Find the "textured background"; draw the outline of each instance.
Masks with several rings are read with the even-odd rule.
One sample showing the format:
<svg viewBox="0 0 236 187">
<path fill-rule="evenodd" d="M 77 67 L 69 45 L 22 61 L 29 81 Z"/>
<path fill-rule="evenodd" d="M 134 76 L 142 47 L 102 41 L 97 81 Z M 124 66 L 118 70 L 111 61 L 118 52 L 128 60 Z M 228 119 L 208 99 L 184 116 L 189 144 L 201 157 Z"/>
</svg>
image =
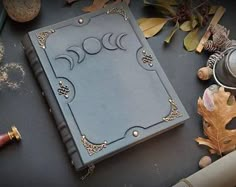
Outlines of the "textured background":
<svg viewBox="0 0 236 187">
<path fill-rule="evenodd" d="M 148 41 L 160 62 L 169 79 L 187 110 L 191 118 L 183 125 L 149 140 L 110 158 L 96 165 L 95 173 L 85 181 L 80 180 L 82 173 L 76 173 L 71 165 L 64 146 L 56 129 L 53 119 L 43 98 L 38 84 L 34 77 L 25 57 L 23 49 L 20 42 L 23 36 L 29 31 L 45 26 L 82 14 L 81 8 L 90 3 L 92 1 L 80 1 L 71 7 L 64 6 L 64 0 L 56 0 L 50 1 L 42 0 L 42 8 L 40 14 L 34 21 L 24 24 L 16 23 L 7 18 L 2 34 L 2 39 L 5 45 L 6 53 L 3 63 L 16 62 L 22 65 L 26 72 L 25 81 L 21 88 L 15 91 L 11 91 L 7 89 L 0 90 L 0 101 L 1 105 L 0 116 L 0 133 L 8 131 L 11 125 L 15 124 L 21 132 L 23 139 L 21 143 L 9 145 L 0 150 L 0 187 L 7 187 L 45 186 L 92 187 L 168 187 L 198 170 L 198 162 L 200 158 L 208 153 L 206 147 L 200 147 L 194 142 L 194 138 L 202 135 L 201 117 L 197 113 L 197 108 L 196 104 L 198 97 L 202 95 L 204 90 L 211 82 L 202 82 L 197 79 L 196 72 L 199 68 L 205 64 L 207 58 L 206 54 L 199 55 L 195 53 L 186 52 L 183 48 L 183 42 L 184 33 L 178 32 L 169 46 L 163 46 L 163 40 L 170 31 L 171 25 L 166 26 L 158 36 L 149 39 Z M 234 23 L 236 1 L 221 1 L 228 11 L 220 22 L 231 30 L 230 38 L 236 38 L 236 26 Z M 143 0 L 132 0 L 130 7 L 132 12 L 137 19 L 144 16 L 149 15 L 151 11 L 143 8 Z"/>
</svg>

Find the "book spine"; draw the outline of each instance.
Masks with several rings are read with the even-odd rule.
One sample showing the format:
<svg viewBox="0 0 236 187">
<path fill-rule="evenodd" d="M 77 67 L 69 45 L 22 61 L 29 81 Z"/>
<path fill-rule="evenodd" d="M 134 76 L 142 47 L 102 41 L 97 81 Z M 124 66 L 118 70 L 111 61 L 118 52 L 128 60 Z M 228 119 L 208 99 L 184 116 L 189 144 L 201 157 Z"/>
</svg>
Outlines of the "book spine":
<svg viewBox="0 0 236 187">
<path fill-rule="evenodd" d="M 46 99 L 51 111 L 53 115 L 58 129 L 61 135 L 63 142 L 65 145 L 67 149 L 67 153 L 68 153 L 75 168 L 77 170 L 81 169 L 83 166 L 83 164 L 81 160 L 80 155 L 74 141 L 67 124 L 61 112 L 60 108 L 58 104 L 55 96 L 51 88 L 50 84 L 48 80 L 41 64 L 34 48 L 28 35 L 23 39 L 22 43 L 24 47 L 25 53 L 28 59 L 30 65 L 38 81 Z"/>
</svg>

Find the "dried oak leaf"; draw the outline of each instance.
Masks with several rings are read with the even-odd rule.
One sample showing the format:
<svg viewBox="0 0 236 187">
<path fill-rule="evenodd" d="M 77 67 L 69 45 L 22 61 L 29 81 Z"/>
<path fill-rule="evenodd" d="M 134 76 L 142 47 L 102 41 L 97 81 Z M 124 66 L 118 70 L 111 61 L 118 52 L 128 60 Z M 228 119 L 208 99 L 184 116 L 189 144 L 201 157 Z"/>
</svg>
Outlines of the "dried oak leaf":
<svg viewBox="0 0 236 187">
<path fill-rule="evenodd" d="M 85 12 L 93 12 L 102 8 L 108 3 L 111 1 L 109 0 L 94 0 L 92 4 L 89 6 L 83 8 L 82 10 Z M 130 1 L 131 0 L 116 0 L 111 4 L 114 4 L 119 3 L 123 1 L 124 2 L 128 5 L 129 5 Z"/>
<path fill-rule="evenodd" d="M 209 147 L 210 148 L 209 150 L 212 154 L 216 154 L 220 155 L 225 154 L 234 150 L 235 150 L 236 146 L 236 129 L 232 130 L 230 130 L 226 129 L 227 124 L 232 120 L 232 118 L 236 117 L 236 104 L 235 99 L 230 105 L 227 103 L 230 97 L 230 93 L 229 92 L 225 92 L 223 87 L 221 87 L 218 92 L 214 93 L 213 96 L 214 103 L 214 107 L 213 111 L 208 111 L 204 105 L 203 101 L 200 97 L 198 100 L 198 113 L 203 117 L 204 121 L 203 130 L 204 128 L 204 134 L 209 138 L 205 138 L 199 137 L 195 139 L 200 145 L 205 145 Z"/>
</svg>

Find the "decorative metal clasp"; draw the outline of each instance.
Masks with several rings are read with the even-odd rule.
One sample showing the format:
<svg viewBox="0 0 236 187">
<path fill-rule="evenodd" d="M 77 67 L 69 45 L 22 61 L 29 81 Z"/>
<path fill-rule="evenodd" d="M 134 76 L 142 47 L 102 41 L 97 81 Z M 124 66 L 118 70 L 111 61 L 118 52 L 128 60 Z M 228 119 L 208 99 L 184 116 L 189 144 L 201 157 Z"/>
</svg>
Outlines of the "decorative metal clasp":
<svg viewBox="0 0 236 187">
<path fill-rule="evenodd" d="M 151 68 L 153 66 L 152 61 L 153 63 L 153 58 L 151 54 L 147 54 L 147 53 L 144 49 L 142 52 L 143 56 L 142 59 L 143 63 L 145 63 L 146 64 L 147 63 Z"/>
<path fill-rule="evenodd" d="M 37 36 L 38 42 L 41 48 L 45 49 L 46 47 L 46 41 L 47 39 L 50 35 L 51 34 L 55 32 L 55 30 L 51 29 L 50 30 L 41 32 L 37 34 Z"/>
<path fill-rule="evenodd" d="M 105 140 L 104 143 L 99 144 L 95 144 L 89 141 L 86 137 L 86 136 L 83 135 L 81 138 L 81 140 L 89 155 L 90 156 L 91 156 L 96 153 L 100 151 L 104 148 L 106 148 L 107 144 L 107 143 Z"/>
<path fill-rule="evenodd" d="M 64 95 L 64 96 L 67 100 L 69 97 L 68 92 L 69 94 L 70 90 L 68 86 L 64 85 L 65 84 L 61 81 L 59 81 L 59 86 L 61 87 L 57 89 L 59 90 L 57 90 L 59 95 Z"/>
<path fill-rule="evenodd" d="M 124 9 L 123 8 L 123 7 L 119 8 L 113 8 L 107 11 L 107 14 L 119 14 L 124 17 L 124 20 L 128 20 L 128 17 Z"/>
<path fill-rule="evenodd" d="M 174 120 L 174 119 L 182 116 L 182 114 L 180 113 L 176 104 L 174 101 L 175 100 L 169 99 L 169 101 L 171 105 L 171 110 L 168 116 L 167 116 L 162 119 L 167 122 L 170 121 Z"/>
</svg>

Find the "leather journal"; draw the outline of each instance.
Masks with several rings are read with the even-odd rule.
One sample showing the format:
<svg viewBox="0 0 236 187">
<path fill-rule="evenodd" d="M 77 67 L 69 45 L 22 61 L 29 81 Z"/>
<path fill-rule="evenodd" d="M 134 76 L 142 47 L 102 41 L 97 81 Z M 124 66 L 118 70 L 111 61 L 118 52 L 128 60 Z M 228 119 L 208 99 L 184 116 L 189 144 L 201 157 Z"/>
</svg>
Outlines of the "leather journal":
<svg viewBox="0 0 236 187">
<path fill-rule="evenodd" d="M 75 168 L 79 170 L 143 141 L 183 123 L 188 117 L 187 113 L 156 58 L 148 43 L 144 37 L 128 7 L 123 3 L 112 5 L 98 11 L 80 16 L 30 32 L 23 38 L 23 45 L 30 64 L 39 83 L 55 119 L 55 122 Z"/>
</svg>

